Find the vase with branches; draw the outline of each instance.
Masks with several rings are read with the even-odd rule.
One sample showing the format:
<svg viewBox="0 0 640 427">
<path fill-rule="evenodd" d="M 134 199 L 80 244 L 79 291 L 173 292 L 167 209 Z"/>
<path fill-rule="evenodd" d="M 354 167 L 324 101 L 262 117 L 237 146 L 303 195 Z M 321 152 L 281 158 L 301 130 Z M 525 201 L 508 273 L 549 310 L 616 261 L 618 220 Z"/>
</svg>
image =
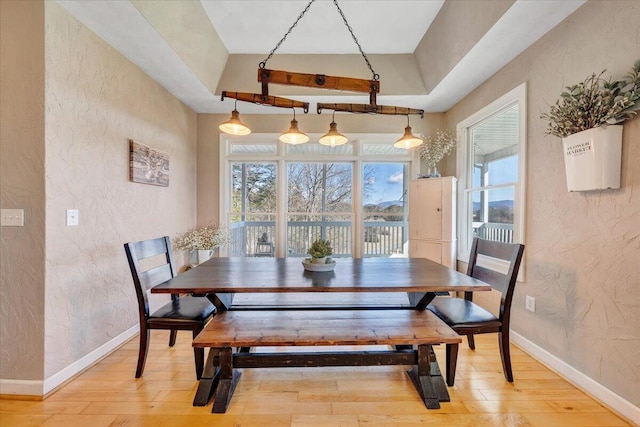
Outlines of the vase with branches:
<svg viewBox="0 0 640 427">
<path fill-rule="evenodd" d="M 457 143 L 457 139 L 454 133 L 449 130 L 442 130 L 438 129 L 434 135 L 425 139 L 425 142 L 420 149 L 419 154 L 422 160 L 424 161 L 428 171 L 427 177 L 439 177 L 440 175 L 437 169 L 437 163 L 441 161 L 448 154 L 455 150 Z"/>
<path fill-rule="evenodd" d="M 211 257 L 214 249 L 227 245 L 230 241 L 230 234 L 227 228 L 221 227 L 213 223 L 211 223 L 205 226 L 196 228 L 182 234 L 174 239 L 174 248 L 179 251 L 192 252 L 197 252 L 198 264 L 205 261 Z"/>
</svg>

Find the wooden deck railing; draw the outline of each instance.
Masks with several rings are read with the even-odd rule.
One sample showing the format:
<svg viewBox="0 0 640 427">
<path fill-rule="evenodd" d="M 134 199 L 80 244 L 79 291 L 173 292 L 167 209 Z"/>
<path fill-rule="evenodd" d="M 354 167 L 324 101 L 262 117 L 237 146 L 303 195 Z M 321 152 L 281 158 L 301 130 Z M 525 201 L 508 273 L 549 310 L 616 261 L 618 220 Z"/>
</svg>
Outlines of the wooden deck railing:
<svg viewBox="0 0 640 427">
<path fill-rule="evenodd" d="M 480 238 L 495 241 L 509 243 L 513 243 L 514 232 L 513 228 L 513 224 L 497 223 L 474 223 L 474 234 Z"/>
<path fill-rule="evenodd" d="M 331 241 L 334 251 L 334 257 L 349 257 L 353 255 L 353 227 L 351 221 L 289 221 L 287 225 L 287 255 L 293 257 L 302 257 L 307 256 L 307 249 L 313 241 L 319 238 Z M 364 256 L 388 256 L 402 252 L 406 234 L 404 222 L 400 221 L 364 221 Z M 244 221 L 233 223 L 230 228 L 231 232 L 231 242 L 229 246 L 229 256 L 255 256 L 257 243 L 264 238 L 269 242 L 275 243 L 275 221 Z"/>
</svg>

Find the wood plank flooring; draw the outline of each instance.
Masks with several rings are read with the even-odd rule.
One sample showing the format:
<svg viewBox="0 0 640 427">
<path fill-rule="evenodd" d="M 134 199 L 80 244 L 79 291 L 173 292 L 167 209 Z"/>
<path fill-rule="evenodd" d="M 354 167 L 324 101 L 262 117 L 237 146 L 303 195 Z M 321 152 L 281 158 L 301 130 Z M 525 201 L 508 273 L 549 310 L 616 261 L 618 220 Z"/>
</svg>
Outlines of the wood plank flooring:
<svg viewBox="0 0 640 427">
<path fill-rule="evenodd" d="M 151 343 L 144 376 L 134 379 L 138 347 L 137 337 L 42 401 L 0 400 L 0 426 L 151 426 L 155 427 L 213 425 L 221 427 L 274 426 L 308 427 L 317 426 L 345 427 L 410 426 L 491 426 L 533 426 L 548 427 L 629 426 L 625 421 L 512 345 L 512 358 L 515 382 L 510 385 L 503 377 L 496 335 L 476 336 L 476 352 L 469 350 L 465 341 L 460 345 L 456 386 L 450 389 L 451 403 L 443 403 L 441 410 L 427 410 L 405 373 L 406 367 L 245 369 L 226 414 L 211 414 L 211 405 L 194 408 L 191 404 L 197 386 L 194 369 L 190 332 L 179 332 L 176 347 L 168 348 L 168 332 L 152 331 Z M 444 346 L 436 346 L 435 351 L 444 370 Z"/>
</svg>

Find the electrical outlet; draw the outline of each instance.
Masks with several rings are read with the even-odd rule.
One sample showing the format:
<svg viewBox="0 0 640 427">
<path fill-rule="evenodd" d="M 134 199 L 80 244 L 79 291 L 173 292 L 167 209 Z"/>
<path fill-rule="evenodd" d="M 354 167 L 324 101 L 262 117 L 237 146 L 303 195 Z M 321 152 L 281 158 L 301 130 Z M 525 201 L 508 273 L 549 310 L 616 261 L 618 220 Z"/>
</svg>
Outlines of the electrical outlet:
<svg viewBox="0 0 640 427">
<path fill-rule="evenodd" d="M 535 303 L 535 298 L 530 296 L 526 296 L 525 306 L 526 310 L 533 312 L 535 312 L 535 307 L 536 301 Z"/>
</svg>

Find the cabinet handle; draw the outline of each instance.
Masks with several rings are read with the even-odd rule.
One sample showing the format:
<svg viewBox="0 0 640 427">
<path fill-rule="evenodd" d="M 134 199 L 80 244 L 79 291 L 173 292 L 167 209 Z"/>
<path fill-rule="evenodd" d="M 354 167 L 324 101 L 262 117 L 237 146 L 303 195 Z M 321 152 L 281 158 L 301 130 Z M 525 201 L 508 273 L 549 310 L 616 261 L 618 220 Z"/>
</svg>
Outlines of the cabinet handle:
<svg viewBox="0 0 640 427">
<path fill-rule="evenodd" d="M 440 208 L 437 208 L 437 211 L 440 212 Z"/>
</svg>

